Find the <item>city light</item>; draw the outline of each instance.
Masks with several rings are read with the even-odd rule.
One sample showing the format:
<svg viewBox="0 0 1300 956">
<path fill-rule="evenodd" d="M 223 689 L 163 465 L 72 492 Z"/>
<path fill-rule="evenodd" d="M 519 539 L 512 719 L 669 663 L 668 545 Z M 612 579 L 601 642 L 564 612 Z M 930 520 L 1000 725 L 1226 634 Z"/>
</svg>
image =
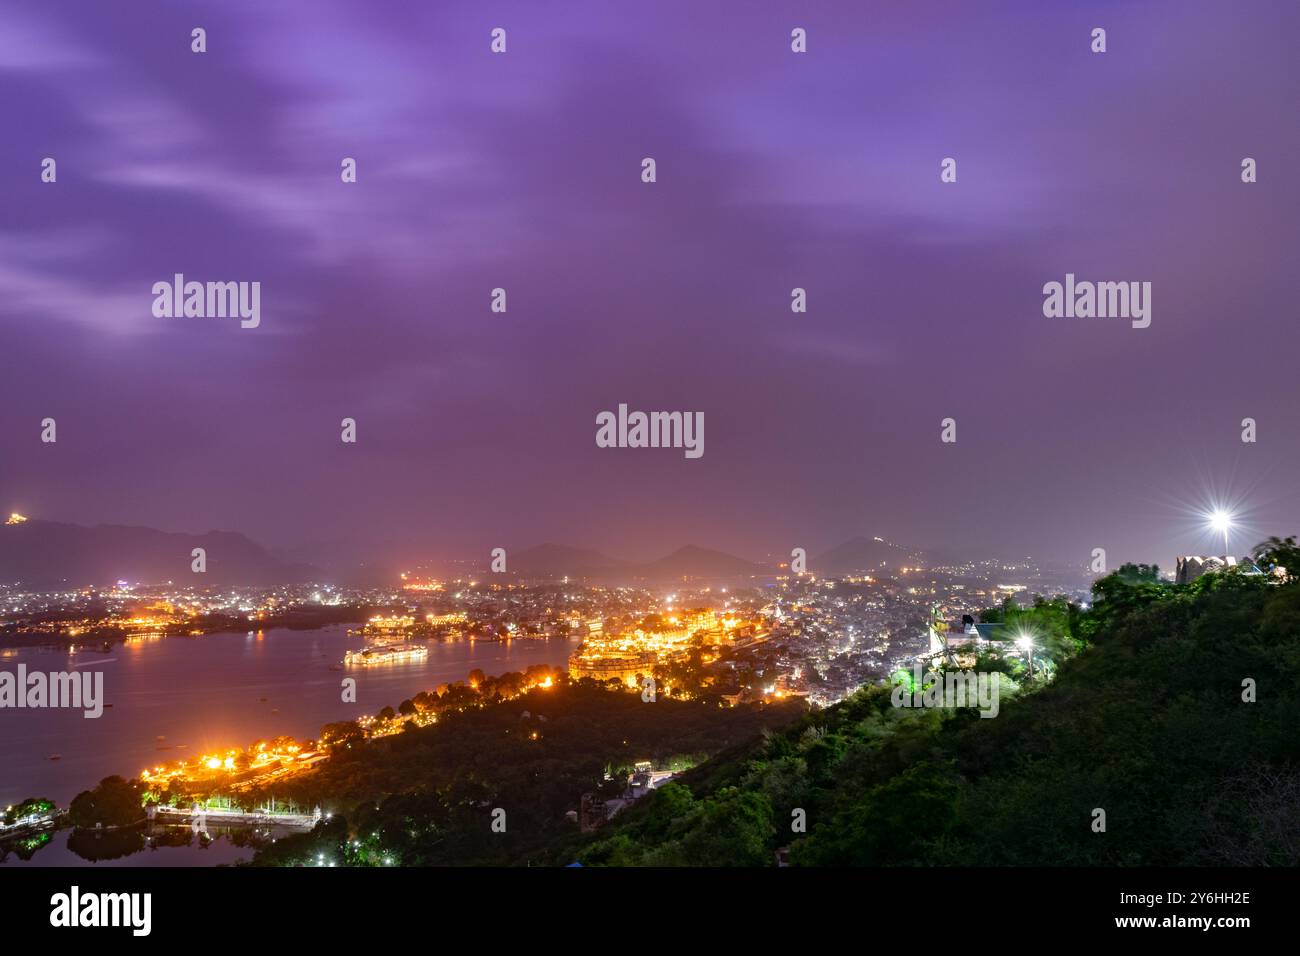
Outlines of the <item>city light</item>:
<svg viewBox="0 0 1300 956">
<path fill-rule="evenodd" d="M 168 761 L 140 772 L 139 778 L 160 802 L 200 799 L 211 793 L 230 800 L 316 771 L 334 755 L 374 740 L 437 724 L 441 716 L 486 708 L 531 694 L 563 697 L 585 679 L 625 692 L 643 693 L 652 675 L 658 697 L 709 702 L 725 709 L 755 703 L 779 706 L 800 698 L 827 707 L 887 672 L 907 673 L 918 610 L 944 608 L 939 629 L 971 640 L 974 629 L 952 624 L 951 616 L 1026 590 L 1058 590 L 1028 565 L 989 561 L 982 565 L 909 571 L 905 589 L 893 575 L 827 577 L 825 587 L 808 577 L 775 590 L 764 588 L 677 587 L 667 596 L 638 586 L 542 588 L 482 586 L 412 595 L 409 588 L 355 591 L 308 584 L 292 587 L 118 586 L 109 593 L 86 587 L 57 596 L 70 612 L 47 622 L 49 595 L 15 595 L 13 611 L 24 633 L 60 640 L 93 633 L 96 640 L 133 642 L 173 634 L 219 634 L 231 626 L 262 639 L 285 621 L 335 622 L 320 612 L 322 604 L 340 607 L 350 647 L 319 654 L 320 663 L 340 672 L 355 663 L 416 664 L 442 643 L 526 641 L 553 641 L 567 660 L 496 675 L 481 670 L 424 690 L 399 705 L 322 728 L 320 740 L 269 739 Z M 1033 646 L 1047 635 L 1011 626 L 1004 648 L 1020 659 L 1031 683 L 1049 675 L 1052 663 Z M 537 743 L 550 737 L 537 717 L 516 739 Z M 1219 502 L 1210 500 L 1191 513 L 1200 525 Z M 1007 574 L 1031 574 L 1026 583 L 1006 584 Z M 1244 534 L 1239 516 L 1232 533 Z"/>
</svg>

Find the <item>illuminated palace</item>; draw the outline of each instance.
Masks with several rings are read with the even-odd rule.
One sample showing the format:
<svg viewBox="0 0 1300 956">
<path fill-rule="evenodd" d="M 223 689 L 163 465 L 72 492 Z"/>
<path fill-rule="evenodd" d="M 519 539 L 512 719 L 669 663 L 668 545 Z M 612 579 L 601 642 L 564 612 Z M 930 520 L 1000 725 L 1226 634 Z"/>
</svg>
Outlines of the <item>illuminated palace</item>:
<svg viewBox="0 0 1300 956">
<path fill-rule="evenodd" d="M 630 686 L 638 686 L 641 677 L 651 675 L 656 664 L 680 660 L 688 655 L 696 638 L 703 637 L 711 644 L 728 643 L 730 630 L 738 624 L 733 614 L 719 615 L 705 608 L 646 619 L 638 628 L 605 634 L 602 629 L 591 628 L 582 645 L 570 656 L 568 667 L 571 678 L 576 679 L 587 677 L 599 680 L 619 679 Z"/>
</svg>

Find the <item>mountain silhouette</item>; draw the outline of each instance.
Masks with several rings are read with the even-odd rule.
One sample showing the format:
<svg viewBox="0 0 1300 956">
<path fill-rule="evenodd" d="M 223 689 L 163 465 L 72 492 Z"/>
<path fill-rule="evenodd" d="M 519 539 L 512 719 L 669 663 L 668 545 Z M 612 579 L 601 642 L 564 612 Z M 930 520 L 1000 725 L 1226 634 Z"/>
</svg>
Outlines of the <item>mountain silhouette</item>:
<svg viewBox="0 0 1300 956">
<path fill-rule="evenodd" d="M 921 559 L 920 551 L 899 546 L 880 538 L 858 535 L 810 560 L 808 570 L 818 575 L 834 575 L 876 572 L 892 572 L 901 567 L 919 563 Z"/>
<path fill-rule="evenodd" d="M 38 589 L 51 589 L 106 585 L 121 581 L 143 584 L 174 583 L 204 585 L 271 585 L 301 583 L 319 579 L 320 571 L 309 564 L 283 562 L 242 534 L 215 530 L 203 534 L 171 533 L 145 527 L 101 524 L 93 527 L 34 519 L 0 526 L 0 581 Z M 192 552 L 197 547 L 205 551 L 206 571 L 200 574 L 192 570 Z"/>
</svg>

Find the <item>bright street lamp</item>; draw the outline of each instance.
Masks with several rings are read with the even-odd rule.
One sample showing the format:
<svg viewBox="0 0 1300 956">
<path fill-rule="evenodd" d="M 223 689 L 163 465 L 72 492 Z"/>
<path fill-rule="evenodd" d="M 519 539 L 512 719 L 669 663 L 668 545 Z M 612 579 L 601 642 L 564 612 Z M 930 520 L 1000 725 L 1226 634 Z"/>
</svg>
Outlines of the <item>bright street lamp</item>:
<svg viewBox="0 0 1300 956">
<path fill-rule="evenodd" d="M 1033 665 L 1032 654 L 1034 647 L 1033 641 L 1031 636 L 1022 632 L 1015 641 L 1016 645 L 1027 658 L 1028 664 L 1028 678 L 1032 680 L 1033 676 Z"/>
<path fill-rule="evenodd" d="M 1210 527 L 1214 532 L 1223 534 L 1225 561 L 1228 556 L 1228 535 L 1233 523 L 1233 514 L 1221 508 L 1213 511 L 1208 517 Z"/>
</svg>

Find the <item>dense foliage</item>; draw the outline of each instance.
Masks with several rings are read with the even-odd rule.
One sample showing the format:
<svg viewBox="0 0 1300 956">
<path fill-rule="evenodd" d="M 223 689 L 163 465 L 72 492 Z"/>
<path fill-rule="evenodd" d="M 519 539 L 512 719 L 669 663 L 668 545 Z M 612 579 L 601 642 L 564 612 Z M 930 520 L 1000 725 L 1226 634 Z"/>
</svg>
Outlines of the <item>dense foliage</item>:
<svg viewBox="0 0 1300 956">
<path fill-rule="evenodd" d="M 641 695 L 592 682 L 560 680 L 552 686 L 486 706 L 440 712 L 437 724 L 338 748 L 319 771 L 276 784 L 275 795 L 303 806 L 319 805 L 334 815 L 310 834 L 284 838 L 258 854 L 256 863 L 282 865 L 321 863 L 389 865 L 518 864 L 552 861 L 556 849 L 578 831 L 565 812 L 577 809 L 584 791 L 618 797 L 635 762 L 648 759 L 658 766 L 689 765 L 756 738 L 764 728 L 784 725 L 805 712 L 798 702 L 723 708 L 713 702 L 672 700 L 643 701 Z M 493 829 L 495 810 L 503 810 L 504 833 Z M 248 799 L 261 802 L 266 796 L 253 791 Z"/>
<path fill-rule="evenodd" d="M 1095 606 L 1086 613 L 1057 600 L 1025 610 L 1000 609 L 1010 626 L 1032 628 L 1056 656 L 1032 684 L 1004 657 L 998 667 L 1026 687 L 991 720 L 969 709 L 921 710 L 895 708 L 886 687 L 866 688 L 839 705 L 816 712 L 738 753 L 708 763 L 640 802 L 576 853 L 585 864 L 772 865 L 781 847 L 794 865 L 1300 865 L 1300 738 L 1292 727 L 1300 711 L 1300 584 L 1234 573 L 1208 575 L 1184 587 L 1161 583 L 1154 568 L 1128 566 L 1094 585 Z M 1096 829 L 1097 809 L 1105 812 L 1105 830 Z"/>
<path fill-rule="evenodd" d="M 125 826 L 141 822 L 146 818 L 143 806 L 146 789 L 138 780 L 129 781 L 115 775 L 103 779 L 94 789 L 82 792 L 73 799 L 69 808 L 71 822 L 78 827 L 87 828 L 99 826 Z"/>
<path fill-rule="evenodd" d="M 8 807 L 3 814 L 3 822 L 5 826 L 13 826 L 20 820 L 30 817 L 42 817 L 51 813 L 55 808 L 55 803 L 47 798 L 35 797 L 26 799 L 18 804 Z"/>
</svg>

